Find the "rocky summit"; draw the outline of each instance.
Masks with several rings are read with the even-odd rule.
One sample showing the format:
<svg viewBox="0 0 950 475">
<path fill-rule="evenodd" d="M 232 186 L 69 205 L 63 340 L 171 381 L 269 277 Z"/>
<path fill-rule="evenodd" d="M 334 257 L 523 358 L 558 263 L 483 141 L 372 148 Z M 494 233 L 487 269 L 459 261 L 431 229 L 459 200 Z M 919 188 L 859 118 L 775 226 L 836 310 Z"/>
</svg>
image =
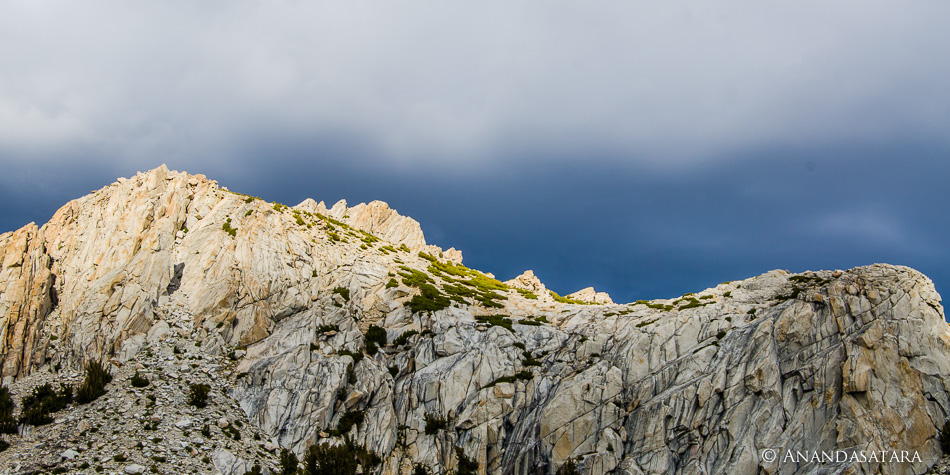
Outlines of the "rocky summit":
<svg viewBox="0 0 950 475">
<path fill-rule="evenodd" d="M 165 166 L 119 181 L 66 204 L 44 226 L 31 225 L 0 235 L 0 429 L 4 431 L 0 473 L 222 473 L 228 475 L 295 473 L 455 474 L 805 474 L 844 473 L 921 474 L 940 466 L 950 405 L 950 332 L 933 282 L 911 268 L 879 264 L 851 269 L 793 274 L 778 270 L 670 299 L 617 304 L 591 287 L 562 297 L 548 289 L 531 271 L 505 282 L 464 265 L 461 252 L 428 245 L 418 223 L 378 201 L 354 206 L 307 201 L 292 207 L 229 191 L 203 176 L 169 171 Z"/>
</svg>

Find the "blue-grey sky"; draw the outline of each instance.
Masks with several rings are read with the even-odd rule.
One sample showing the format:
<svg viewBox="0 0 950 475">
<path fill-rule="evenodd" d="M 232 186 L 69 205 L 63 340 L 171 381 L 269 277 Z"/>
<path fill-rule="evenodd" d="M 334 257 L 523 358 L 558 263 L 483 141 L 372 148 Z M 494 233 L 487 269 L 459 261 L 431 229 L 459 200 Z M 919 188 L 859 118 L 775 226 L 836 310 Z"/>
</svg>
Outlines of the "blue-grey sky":
<svg viewBox="0 0 950 475">
<path fill-rule="evenodd" d="M 780 268 L 792 270 L 847 268 L 881 261 L 912 266 L 933 277 L 939 291 L 950 290 L 950 225 L 943 205 L 950 203 L 950 39 L 948 2 L 816 1 L 775 3 L 606 1 L 589 4 L 549 0 L 517 3 L 225 1 L 139 3 L 95 0 L 82 2 L 0 1 L 0 232 L 47 220 L 60 205 L 116 179 L 166 163 L 170 168 L 208 175 L 231 189 L 294 205 L 306 197 L 329 202 L 382 200 L 420 221 L 430 243 L 463 249 L 467 264 L 508 279 L 530 267 L 553 289 L 564 294 L 592 284 L 620 301 L 673 296 Z"/>
</svg>

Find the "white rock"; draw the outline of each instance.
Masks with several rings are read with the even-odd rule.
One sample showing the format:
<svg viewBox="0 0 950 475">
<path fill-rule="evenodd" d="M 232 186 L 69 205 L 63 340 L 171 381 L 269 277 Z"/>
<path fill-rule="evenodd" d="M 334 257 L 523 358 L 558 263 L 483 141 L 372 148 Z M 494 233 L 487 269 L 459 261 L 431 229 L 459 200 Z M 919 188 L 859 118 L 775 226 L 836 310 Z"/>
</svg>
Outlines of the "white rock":
<svg viewBox="0 0 950 475">
<path fill-rule="evenodd" d="M 570 294 L 567 297 L 578 301 L 596 304 L 614 304 L 609 295 L 605 292 L 598 292 L 591 286 Z"/>
<path fill-rule="evenodd" d="M 80 454 L 76 451 L 71 449 L 67 449 L 60 454 L 61 457 L 65 459 L 72 460 Z"/>
</svg>

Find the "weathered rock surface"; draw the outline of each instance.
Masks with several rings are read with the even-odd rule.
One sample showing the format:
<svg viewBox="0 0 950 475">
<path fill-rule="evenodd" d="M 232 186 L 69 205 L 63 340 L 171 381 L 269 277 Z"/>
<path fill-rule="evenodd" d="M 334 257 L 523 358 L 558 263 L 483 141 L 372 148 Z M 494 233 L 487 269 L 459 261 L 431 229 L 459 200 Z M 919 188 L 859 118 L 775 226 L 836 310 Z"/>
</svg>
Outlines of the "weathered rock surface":
<svg viewBox="0 0 950 475">
<path fill-rule="evenodd" d="M 231 373 L 236 362 L 225 355 L 211 356 L 201 352 L 194 339 L 170 332 L 155 340 L 120 367 L 117 362 L 107 364 L 114 377 L 105 394 L 87 405 L 73 405 L 57 413 L 52 424 L 35 427 L 22 425 L 19 436 L 5 436 L 11 447 L 0 453 L 0 474 L 51 473 L 163 473 L 170 474 L 222 472 L 244 474 L 254 463 L 273 471 L 277 465 L 277 452 L 262 448 L 270 441 L 263 432 L 249 423 L 238 405 L 227 396 L 231 383 L 221 375 Z M 64 369 L 36 372 L 11 384 L 10 388 L 17 403 L 35 387 L 43 383 L 79 385 L 83 375 L 79 371 Z M 199 408 L 188 404 L 190 384 L 206 384 L 211 388 L 206 407 Z M 133 387 L 130 380 L 136 372 L 150 382 L 144 387 Z M 191 322 L 171 319 L 173 329 L 182 330 Z M 230 421 L 222 427 L 215 422 L 221 419 Z M 225 460 L 218 456 L 225 452 L 231 455 Z"/>
<path fill-rule="evenodd" d="M 308 198 L 294 208 L 324 214 L 346 223 L 354 228 L 366 231 L 375 235 L 384 240 L 397 245 L 406 244 L 412 251 L 427 247 L 420 224 L 411 218 L 400 215 L 386 203 L 381 201 L 374 201 L 368 204 L 361 203 L 353 207 L 347 207 L 345 200 L 340 200 L 331 210 L 327 209 L 323 202 L 317 203 Z"/>
<path fill-rule="evenodd" d="M 604 292 L 598 292 L 592 287 L 588 287 L 570 294 L 566 297 L 583 302 L 595 304 L 614 304 L 608 293 Z"/>
<path fill-rule="evenodd" d="M 174 382 L 151 413 L 134 403 L 118 418 L 149 418 L 162 409 L 161 425 L 177 432 L 237 423 L 261 439 L 244 450 L 218 437 L 197 445 L 193 436 L 185 452 L 210 461 L 193 469 L 243 474 L 254 462 L 274 471 L 277 445 L 302 453 L 310 444 L 350 437 L 383 457 L 376 473 L 410 473 L 417 463 L 437 474 L 458 468 L 457 446 L 486 473 L 553 473 L 570 458 L 587 474 L 740 473 L 925 473 L 940 457 L 939 431 L 950 414 L 950 337 L 940 300 L 928 278 L 910 268 L 886 265 L 798 274 L 776 271 L 676 298 L 619 305 L 590 287 L 568 297 L 599 305 L 558 304 L 531 271 L 503 284 L 461 265 L 461 254 L 426 245 L 417 223 L 379 202 L 349 207 L 342 201 L 329 208 L 309 200 L 291 208 L 224 191 L 204 177 L 169 171 L 163 167 L 114 184 L 64 206 L 49 223 L 0 235 L 0 325 L 2 374 L 18 395 L 61 370 L 75 380 L 83 361 L 113 359 L 124 366 L 111 391 L 119 392 L 133 361 L 165 381 L 212 381 L 218 406 L 208 413 L 174 412 Z M 762 456 L 765 451 L 910 450 L 920 455 L 915 462 L 796 463 Z M 83 409 L 68 409 L 71 419 L 55 437 L 78 439 L 76 444 L 52 444 L 44 454 L 75 469 L 89 452 L 80 444 Z M 37 450 L 24 434 L 0 458 L 0 464 L 21 463 Z M 366 342 L 370 324 L 386 329 L 386 345 Z M 172 348 L 182 347 L 198 361 L 179 361 Z M 67 449 L 80 453 L 74 460 L 59 456 Z M 151 466 L 146 455 L 129 462 Z"/>
<path fill-rule="evenodd" d="M 524 290 L 532 293 L 542 300 L 549 301 L 553 301 L 553 299 L 550 295 L 549 291 L 532 270 L 527 270 L 520 275 L 512 279 L 504 282 L 505 284 L 511 287 Z"/>
</svg>

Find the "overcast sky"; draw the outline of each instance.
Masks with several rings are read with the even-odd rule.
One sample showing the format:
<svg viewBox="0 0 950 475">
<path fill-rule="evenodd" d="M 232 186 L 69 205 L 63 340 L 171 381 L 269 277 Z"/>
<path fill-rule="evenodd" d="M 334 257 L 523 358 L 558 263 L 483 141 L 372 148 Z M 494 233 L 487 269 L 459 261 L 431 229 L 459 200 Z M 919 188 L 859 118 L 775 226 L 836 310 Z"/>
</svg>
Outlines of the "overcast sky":
<svg viewBox="0 0 950 475">
<path fill-rule="evenodd" d="M 47 220 L 63 203 L 125 176 L 166 163 L 173 169 L 205 174 L 231 189 L 294 205 L 306 197 L 329 202 L 382 200 L 420 221 L 430 243 L 462 249 L 469 265 L 507 279 L 530 267 L 554 290 L 564 294 L 592 284 L 620 301 L 674 296 L 773 270 L 835 269 L 881 262 L 909 265 L 929 274 L 942 292 L 950 289 L 950 225 L 948 218 L 950 159 L 950 3 L 945 1 L 649 2 L 636 1 L 328 2 L 269 1 L 58 2 L 0 1 L 0 232 Z"/>
</svg>

